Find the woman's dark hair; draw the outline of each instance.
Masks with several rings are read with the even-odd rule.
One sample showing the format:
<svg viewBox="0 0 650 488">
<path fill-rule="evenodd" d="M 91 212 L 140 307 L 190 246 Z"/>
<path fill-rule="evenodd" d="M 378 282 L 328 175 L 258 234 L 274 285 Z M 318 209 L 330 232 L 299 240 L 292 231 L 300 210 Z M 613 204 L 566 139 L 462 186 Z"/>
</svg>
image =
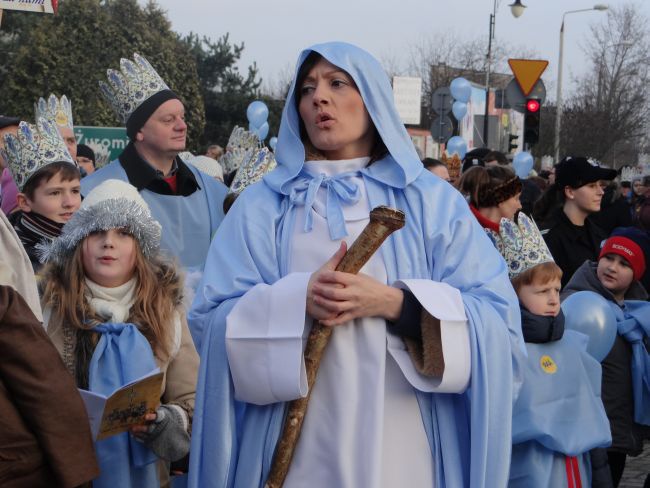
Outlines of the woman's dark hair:
<svg viewBox="0 0 650 488">
<path fill-rule="evenodd" d="M 445 163 L 437 159 L 431 158 L 424 158 L 422 161 L 423 165 L 425 169 L 429 169 L 439 167 L 441 166 L 446 168 L 447 166 Z"/>
<path fill-rule="evenodd" d="M 483 162 L 497 161 L 498 164 L 503 165 L 508 165 L 509 162 L 505 154 L 499 151 L 491 151 L 483 157 Z"/>
<path fill-rule="evenodd" d="M 547 187 L 547 188 L 538 200 L 535 202 L 532 213 L 535 220 L 540 228 L 546 227 L 549 223 L 555 211 L 563 206 L 565 201 L 565 195 L 564 190 L 559 187 L 557 183 L 554 183 Z"/>
<path fill-rule="evenodd" d="M 299 113 L 299 106 L 302 95 L 301 88 L 304 81 L 316 64 L 322 59 L 324 59 L 322 55 L 313 50 L 306 58 L 298 71 L 294 88 L 296 109 Z M 371 151 L 369 164 L 381 159 L 388 153 L 388 151 L 373 122 L 374 138 L 375 141 Z M 301 117 L 299 115 L 300 137 L 304 144 L 313 147 L 307 133 Z M 305 151 L 310 152 L 308 146 Z M 312 149 L 319 153 L 317 148 Z M 348 74 L 351 80 L 353 78 Z M 355 83 L 355 89 L 358 89 Z"/>
<path fill-rule="evenodd" d="M 513 171 L 509 168 L 505 166 L 496 166 L 488 167 L 476 166 L 463 173 L 458 184 L 459 191 L 469 197 L 470 204 L 477 208 L 487 208 L 496 206 L 521 192 L 522 188 L 521 182 Z"/>
</svg>

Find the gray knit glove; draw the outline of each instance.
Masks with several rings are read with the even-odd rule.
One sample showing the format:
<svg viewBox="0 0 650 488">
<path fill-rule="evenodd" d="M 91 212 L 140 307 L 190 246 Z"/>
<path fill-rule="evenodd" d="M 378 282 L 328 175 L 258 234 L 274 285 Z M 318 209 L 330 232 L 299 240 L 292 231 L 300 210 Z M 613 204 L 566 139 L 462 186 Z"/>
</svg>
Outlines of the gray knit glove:
<svg viewBox="0 0 650 488">
<path fill-rule="evenodd" d="M 189 453 L 190 445 L 190 437 L 186 430 L 184 420 L 181 413 L 174 406 L 162 405 L 157 408 L 156 413 L 157 416 L 150 426 L 148 432 L 138 434 L 137 437 L 159 457 L 165 460 L 173 462 L 181 459 Z"/>
</svg>

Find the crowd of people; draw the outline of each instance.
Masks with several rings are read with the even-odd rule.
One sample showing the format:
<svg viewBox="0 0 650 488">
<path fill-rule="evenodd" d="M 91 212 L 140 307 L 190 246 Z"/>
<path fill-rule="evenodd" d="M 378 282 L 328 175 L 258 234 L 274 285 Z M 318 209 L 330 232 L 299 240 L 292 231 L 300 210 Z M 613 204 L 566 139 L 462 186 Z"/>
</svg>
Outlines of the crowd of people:
<svg viewBox="0 0 650 488">
<path fill-rule="evenodd" d="M 3 172 L 0 220 L 0 485 L 8 487 L 261 487 L 276 476 L 278 456 L 294 426 L 287 412 L 296 400 L 308 397 L 307 411 L 280 487 L 544 487 L 618 487 L 627 457 L 640 454 L 650 433 L 650 307 L 648 303 L 650 244 L 650 181 L 640 171 L 627 186 L 617 173 L 581 156 L 568 156 L 545 172 L 520 180 L 504 153 L 482 149 L 466 154 L 460 175 L 440 160 L 420 159 L 394 106 L 390 83 L 378 60 L 354 45 L 334 42 L 312 46 L 300 53 L 273 153 L 249 132 L 236 127 L 225 150 L 213 144 L 202 157 L 185 152 L 187 129 L 184 104 L 142 55 L 121 61 L 119 70 L 109 69 L 98 90 L 125 125 L 130 142 L 116 160 L 100 164 L 93 148 L 75 144 L 71 100 L 53 95 L 37 102 L 34 124 L 0 115 Z M 163 373 L 158 406 L 133 421 L 126 432 L 95 439 L 79 389 L 105 396 L 153 371 Z M 603 359 L 588 350 L 590 338 L 566 321 L 560 302 L 580 290 L 598 294 L 610 308 L 615 339 Z M 371 210 L 382 205 L 402 211 L 406 220 L 363 264 L 358 275 L 337 270 L 352 243 L 372 233 Z M 308 376 L 313 323 L 333 331 L 314 380 Z"/>
</svg>

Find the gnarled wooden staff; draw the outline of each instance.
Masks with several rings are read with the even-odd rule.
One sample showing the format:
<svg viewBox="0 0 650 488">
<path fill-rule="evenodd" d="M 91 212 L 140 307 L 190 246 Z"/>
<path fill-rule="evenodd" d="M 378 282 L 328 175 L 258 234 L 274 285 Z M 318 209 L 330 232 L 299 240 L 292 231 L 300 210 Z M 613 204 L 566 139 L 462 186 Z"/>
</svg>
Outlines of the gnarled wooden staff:
<svg viewBox="0 0 650 488">
<path fill-rule="evenodd" d="M 273 462 L 265 488 L 281 488 L 286 478 L 299 436 L 321 359 L 332 334 L 333 328 L 324 326 L 319 322 L 315 322 L 311 329 L 304 353 L 308 386 L 308 392 L 306 397 L 297 399 L 290 402 L 283 426 L 282 434 L 276 447 Z M 339 263 L 336 270 L 354 274 L 358 273 L 389 235 L 403 227 L 405 223 L 405 217 L 402 211 L 379 205 L 370 212 L 370 221 Z"/>
</svg>

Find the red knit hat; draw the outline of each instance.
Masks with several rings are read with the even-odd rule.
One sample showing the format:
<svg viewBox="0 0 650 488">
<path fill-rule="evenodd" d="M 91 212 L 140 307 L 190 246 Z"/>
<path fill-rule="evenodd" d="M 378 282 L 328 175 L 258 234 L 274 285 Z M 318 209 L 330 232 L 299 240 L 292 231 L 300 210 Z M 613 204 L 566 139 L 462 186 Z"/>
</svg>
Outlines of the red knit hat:
<svg viewBox="0 0 650 488">
<path fill-rule="evenodd" d="M 635 280 L 639 280 L 645 271 L 646 267 L 645 257 L 641 247 L 632 240 L 628 238 L 620 236 L 616 236 L 608 238 L 603 246 L 599 255 L 600 260 L 605 254 L 616 254 L 621 256 L 627 260 L 633 270 Z"/>
</svg>

